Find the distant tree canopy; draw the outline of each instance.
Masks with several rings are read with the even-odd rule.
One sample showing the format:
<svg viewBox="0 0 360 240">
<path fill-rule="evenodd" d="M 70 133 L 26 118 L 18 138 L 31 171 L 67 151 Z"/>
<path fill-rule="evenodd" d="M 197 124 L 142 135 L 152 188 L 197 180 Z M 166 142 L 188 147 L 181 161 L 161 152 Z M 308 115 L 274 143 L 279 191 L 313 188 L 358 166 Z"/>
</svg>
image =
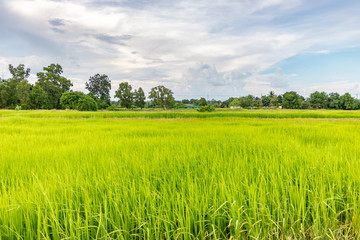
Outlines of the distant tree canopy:
<svg viewBox="0 0 360 240">
<path fill-rule="evenodd" d="M 111 103 L 110 99 L 111 81 L 108 76 L 104 74 L 101 75 L 98 73 L 93 76 L 90 77 L 88 82 L 86 82 L 85 87 L 91 94 L 92 98 L 96 101 L 99 107 L 100 108 L 104 109 L 108 107 Z"/>
<path fill-rule="evenodd" d="M 164 109 L 168 109 L 173 107 L 175 103 L 175 100 L 173 96 L 173 92 L 169 89 L 161 85 L 158 86 L 153 88 L 152 88 L 149 94 L 149 98 L 158 106 Z"/>
<path fill-rule="evenodd" d="M 115 93 L 115 97 L 118 98 L 121 106 L 127 108 L 131 108 L 133 104 L 133 98 L 134 94 L 132 91 L 132 86 L 127 82 L 123 82 L 119 84 L 119 88 L 118 89 Z"/>
<path fill-rule="evenodd" d="M 295 109 L 300 109 L 303 99 L 301 96 L 294 91 L 290 91 L 292 92 L 287 92 L 283 95 L 282 102 L 284 108 Z"/>
<path fill-rule="evenodd" d="M 290 91 L 278 95 L 271 91 L 267 95 L 261 96 L 261 98 L 250 95 L 238 97 L 231 97 L 223 101 L 213 99 L 208 101 L 203 97 L 196 99 L 184 99 L 180 101 L 175 101 L 172 90 L 162 85 L 151 88 L 147 102 L 144 91 L 141 87 L 133 90 L 132 86 L 127 82 L 120 83 L 114 97 L 120 100 L 111 102 L 110 96 L 111 82 L 107 75 L 98 73 L 93 76 L 85 83 L 85 88 L 90 92 L 87 94 L 71 90 L 72 82 L 67 78 L 63 76 L 63 68 L 58 64 L 51 64 L 43 69 L 43 71 L 36 74 L 37 79 L 33 85 L 28 80 L 30 73 L 30 68 L 26 68 L 24 64 L 20 64 L 15 67 L 9 63 L 8 69 L 10 73 L 11 77 L 7 79 L 0 78 L 0 108 L 20 109 L 74 109 L 82 111 L 95 111 L 98 109 L 103 109 L 116 110 L 119 106 L 125 108 L 152 108 L 159 107 L 164 109 L 177 108 L 188 108 L 189 104 L 196 106 L 209 106 L 217 108 L 221 108 L 234 106 L 245 108 L 257 108 L 261 107 L 274 108 L 280 107 L 292 109 L 298 109 L 315 108 L 353 110 L 360 109 L 360 100 L 351 96 L 350 92 L 342 95 L 335 92 L 328 94 L 325 92 L 316 91 L 310 94 L 309 98 L 305 98 L 294 91 Z"/>
<path fill-rule="evenodd" d="M 72 85 L 71 81 L 61 75 L 63 72 L 62 67 L 58 64 L 52 64 L 49 66 L 43 68 L 44 72 L 37 73 L 38 81 L 35 83 L 44 90 L 46 94 L 44 94 L 45 99 L 43 108 L 48 109 L 61 108 L 60 103 L 60 98 L 63 93 L 69 91 Z"/>
<path fill-rule="evenodd" d="M 139 89 L 134 91 L 134 103 L 136 107 L 141 108 L 141 109 L 145 107 L 145 99 L 146 99 L 143 89 L 140 87 Z"/>
</svg>

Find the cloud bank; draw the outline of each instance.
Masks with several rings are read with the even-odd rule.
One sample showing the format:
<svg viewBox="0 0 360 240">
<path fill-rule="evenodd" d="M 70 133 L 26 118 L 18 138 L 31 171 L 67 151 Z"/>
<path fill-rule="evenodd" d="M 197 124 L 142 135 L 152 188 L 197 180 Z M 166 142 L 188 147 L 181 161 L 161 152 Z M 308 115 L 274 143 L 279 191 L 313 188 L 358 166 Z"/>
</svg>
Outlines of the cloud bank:
<svg viewBox="0 0 360 240">
<path fill-rule="evenodd" d="M 265 94 L 271 90 L 279 93 L 298 86 L 305 92 L 311 90 L 312 86 L 305 79 L 294 84 L 295 74 L 284 74 L 280 68 L 272 73 L 263 73 L 278 63 L 295 55 L 311 52 L 315 54 L 324 54 L 346 47 L 358 47 L 360 38 L 360 17 L 357 11 L 360 6 L 356 1 L 349 1 L 345 4 L 336 1 L 316 2 L 295 0 L 215 1 L 165 1 L 161 0 L 149 1 L 106 1 L 84 0 L 77 1 L 59 0 L 0 0 L 1 13 L 0 18 L 0 30 L 6 34 L 0 34 L 0 74 L 7 76 L 7 63 L 15 64 L 24 63 L 33 70 L 31 80 L 35 81 L 35 73 L 50 63 L 59 63 L 64 67 L 64 74 L 74 82 L 74 89 L 84 91 L 85 82 L 93 75 L 97 73 L 110 75 L 114 91 L 120 82 L 127 81 L 135 87 L 142 86 L 147 91 L 160 83 L 173 89 L 178 99 L 206 96 L 222 99 L 226 96 L 237 96 L 247 94 Z"/>
</svg>

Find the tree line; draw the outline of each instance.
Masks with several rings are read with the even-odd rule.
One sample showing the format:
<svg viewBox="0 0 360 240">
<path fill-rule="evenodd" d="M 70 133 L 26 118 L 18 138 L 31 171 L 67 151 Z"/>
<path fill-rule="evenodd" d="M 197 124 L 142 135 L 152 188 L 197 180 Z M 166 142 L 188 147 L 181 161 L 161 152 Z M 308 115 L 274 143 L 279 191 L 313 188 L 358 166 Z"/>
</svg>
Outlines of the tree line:
<svg viewBox="0 0 360 240">
<path fill-rule="evenodd" d="M 107 75 L 103 74 L 94 74 L 85 84 L 85 88 L 89 91 L 88 95 L 82 92 L 71 90 L 72 82 L 67 78 L 63 76 L 63 68 L 58 64 L 52 64 L 43 68 L 43 71 L 36 74 L 38 80 L 33 84 L 29 83 L 30 69 L 21 64 L 15 67 L 10 64 L 9 69 L 12 78 L 6 79 L 0 79 L 0 108 L 43 109 L 74 109 L 84 111 L 95 111 L 99 109 L 117 110 L 119 107 L 128 109 L 135 108 L 152 108 L 159 107 L 164 109 L 177 108 L 186 108 L 190 106 L 210 106 L 216 108 L 225 108 L 229 107 L 242 108 L 265 108 L 270 107 L 275 108 L 279 107 L 291 109 L 306 109 L 310 108 L 323 109 L 340 109 L 351 110 L 360 109 L 360 100 L 352 97 L 348 92 L 342 95 L 338 93 L 314 92 L 310 94 L 310 97 L 306 98 L 294 91 L 290 91 L 280 95 L 277 95 L 272 91 L 267 95 L 256 97 L 252 95 L 243 96 L 237 98 L 231 97 L 224 101 L 217 100 L 213 99 L 208 102 L 205 98 L 195 99 L 184 99 L 180 101 L 175 101 L 171 90 L 161 85 L 152 88 L 148 96 L 151 101 L 146 101 L 145 93 L 142 88 L 135 89 L 127 82 L 120 83 L 114 97 L 119 101 L 111 101 L 110 91 L 111 89 L 111 81 Z"/>
<path fill-rule="evenodd" d="M 89 91 L 88 95 L 82 92 L 70 90 L 73 84 L 68 78 L 62 76 L 63 70 L 59 64 L 53 64 L 43 68 L 43 72 L 37 73 L 37 81 L 33 84 L 29 83 L 28 79 L 30 75 L 30 68 L 25 68 L 24 63 L 15 67 L 9 64 L 9 71 L 12 76 L 8 79 L 0 79 L 0 108 L 19 109 L 74 109 L 84 111 L 95 111 L 98 109 L 106 109 L 113 110 L 118 104 L 122 107 L 129 108 L 137 107 L 141 109 L 145 107 L 146 101 L 145 93 L 141 87 L 133 91 L 131 85 L 126 82 L 120 83 L 118 88 L 114 97 L 120 100 L 116 102 L 111 102 L 110 92 L 111 88 L 111 81 L 107 75 L 103 74 L 96 74 L 90 78 L 85 84 L 85 88 Z M 175 102 L 172 91 L 164 86 L 160 85 L 152 88 L 148 96 L 151 101 L 148 105 L 153 107 L 172 108 Z"/>
<path fill-rule="evenodd" d="M 360 100 L 353 97 L 348 93 L 341 95 L 337 92 L 328 94 L 325 92 L 321 92 L 317 91 L 310 94 L 308 98 L 303 97 L 294 91 L 290 91 L 285 93 L 281 95 L 277 95 L 272 91 L 267 95 L 260 97 L 261 98 L 250 95 L 244 97 L 234 98 L 230 98 L 225 101 L 221 103 L 223 107 L 240 107 L 244 108 L 263 107 L 280 107 L 288 109 L 335 109 L 352 110 L 356 110 L 360 109 Z"/>
</svg>

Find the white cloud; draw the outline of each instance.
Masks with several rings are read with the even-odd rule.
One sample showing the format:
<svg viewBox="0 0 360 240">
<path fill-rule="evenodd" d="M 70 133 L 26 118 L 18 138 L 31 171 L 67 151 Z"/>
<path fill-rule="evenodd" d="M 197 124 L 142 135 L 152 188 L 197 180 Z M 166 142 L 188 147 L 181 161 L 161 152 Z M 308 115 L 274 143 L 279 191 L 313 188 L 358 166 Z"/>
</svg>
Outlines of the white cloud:
<svg viewBox="0 0 360 240">
<path fill-rule="evenodd" d="M 249 92 L 255 94 L 264 91 L 284 89 L 292 86 L 285 75 L 279 72 L 272 74 L 260 74 L 277 63 L 296 54 L 309 52 L 319 54 L 325 54 L 337 44 L 358 44 L 360 37 L 358 25 L 360 18 L 355 9 L 343 8 L 334 15 L 330 12 L 307 16 L 286 24 L 287 20 L 277 21 L 281 17 L 288 18 L 305 9 L 309 6 L 300 0 L 269 0 L 239 1 L 225 0 L 207 1 L 203 0 L 195 1 L 186 0 L 145 3 L 140 7 L 136 5 L 136 1 L 123 1 L 108 3 L 84 0 L 78 1 L 20 0 L 4 1 L 5 10 L 14 20 L 11 27 L 25 36 L 22 40 L 25 53 L 14 56 L 4 56 L 2 60 L 16 64 L 18 60 L 37 71 L 41 70 L 40 65 L 44 66 L 54 62 L 63 65 L 65 75 L 77 82 L 76 86 L 79 91 L 90 76 L 98 72 L 108 74 L 114 84 L 114 89 L 120 81 L 128 81 L 135 86 L 143 85 L 145 89 L 157 84 L 165 83 L 183 95 L 201 94 L 208 93 L 218 96 Z"/>
</svg>

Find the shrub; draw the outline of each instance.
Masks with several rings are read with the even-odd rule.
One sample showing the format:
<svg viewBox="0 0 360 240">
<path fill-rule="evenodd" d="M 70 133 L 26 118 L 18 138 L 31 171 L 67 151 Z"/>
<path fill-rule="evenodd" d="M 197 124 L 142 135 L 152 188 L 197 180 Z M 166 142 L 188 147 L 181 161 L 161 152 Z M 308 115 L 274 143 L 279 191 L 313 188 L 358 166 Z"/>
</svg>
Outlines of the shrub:
<svg viewBox="0 0 360 240">
<path fill-rule="evenodd" d="M 210 112 L 215 111 L 215 108 L 211 106 L 203 106 L 198 109 L 196 110 L 199 112 Z"/>
<path fill-rule="evenodd" d="M 60 99 L 60 103 L 63 108 L 68 109 L 73 109 L 81 111 L 96 111 L 97 109 L 97 104 L 95 100 L 89 96 L 81 92 L 67 92 L 63 93 Z"/>
</svg>

